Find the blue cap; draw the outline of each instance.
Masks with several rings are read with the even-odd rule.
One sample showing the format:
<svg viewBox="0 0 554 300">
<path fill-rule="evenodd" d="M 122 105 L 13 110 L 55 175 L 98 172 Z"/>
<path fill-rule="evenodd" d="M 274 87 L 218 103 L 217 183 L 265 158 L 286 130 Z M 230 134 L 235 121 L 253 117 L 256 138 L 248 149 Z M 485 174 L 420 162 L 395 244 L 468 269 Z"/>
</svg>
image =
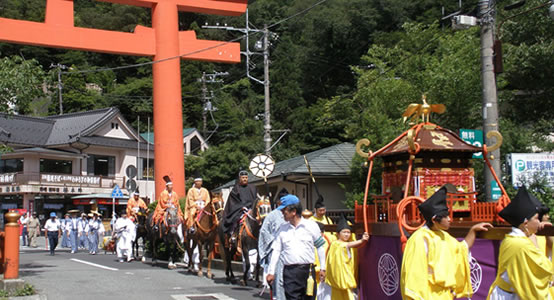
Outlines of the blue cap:
<svg viewBox="0 0 554 300">
<path fill-rule="evenodd" d="M 276 209 L 281 210 L 286 207 L 290 205 L 296 204 L 300 202 L 298 197 L 294 195 L 290 194 L 289 194 L 280 198 L 281 204 L 278 208 Z"/>
<path fill-rule="evenodd" d="M 50 215 L 50 217 L 56 217 L 56 213 L 55 212 L 51 212 Z"/>
</svg>

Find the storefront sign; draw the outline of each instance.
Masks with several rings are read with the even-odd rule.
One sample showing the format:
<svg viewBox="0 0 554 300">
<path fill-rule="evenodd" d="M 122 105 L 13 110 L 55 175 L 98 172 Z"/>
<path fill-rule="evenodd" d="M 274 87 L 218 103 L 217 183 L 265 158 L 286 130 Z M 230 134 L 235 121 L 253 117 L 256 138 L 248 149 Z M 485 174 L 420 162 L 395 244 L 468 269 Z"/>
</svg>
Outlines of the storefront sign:
<svg viewBox="0 0 554 300">
<path fill-rule="evenodd" d="M 7 174 L 0 174 L 0 183 L 11 183 L 15 182 L 15 173 L 11 173 Z"/>
<path fill-rule="evenodd" d="M 512 153 L 507 156 L 511 163 L 512 183 L 514 187 L 518 187 L 524 184 L 530 185 L 537 177 L 545 178 L 549 182 L 550 187 L 554 187 L 554 153 Z"/>
<path fill-rule="evenodd" d="M 41 174 L 41 182 L 52 183 L 61 183 L 80 184 L 100 186 L 100 177 L 90 176 L 63 175 L 45 174 Z"/>
</svg>

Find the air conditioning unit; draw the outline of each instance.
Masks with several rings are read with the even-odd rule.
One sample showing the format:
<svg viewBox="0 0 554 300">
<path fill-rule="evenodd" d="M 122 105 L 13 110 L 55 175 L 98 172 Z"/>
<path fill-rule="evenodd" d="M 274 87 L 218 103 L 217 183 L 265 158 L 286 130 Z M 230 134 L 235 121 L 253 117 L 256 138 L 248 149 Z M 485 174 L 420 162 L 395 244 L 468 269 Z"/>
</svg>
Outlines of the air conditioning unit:
<svg viewBox="0 0 554 300">
<path fill-rule="evenodd" d="M 452 18 L 452 25 L 453 29 L 457 30 L 466 29 L 477 25 L 477 18 L 472 16 L 461 15 L 457 15 Z"/>
</svg>

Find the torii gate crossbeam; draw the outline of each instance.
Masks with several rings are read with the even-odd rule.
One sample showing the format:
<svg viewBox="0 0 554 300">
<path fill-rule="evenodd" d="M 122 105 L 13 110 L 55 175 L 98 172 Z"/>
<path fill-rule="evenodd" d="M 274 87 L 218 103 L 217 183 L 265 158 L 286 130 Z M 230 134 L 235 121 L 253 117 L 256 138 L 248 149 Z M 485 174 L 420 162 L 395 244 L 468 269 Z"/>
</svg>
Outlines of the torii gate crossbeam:
<svg viewBox="0 0 554 300">
<path fill-rule="evenodd" d="M 0 18 L 0 41 L 39 46 L 127 55 L 152 56 L 157 63 L 153 64 L 153 94 L 155 167 L 156 181 L 156 195 L 164 189 L 162 175 L 169 175 L 174 183 L 174 190 L 181 196 L 185 196 L 184 150 L 182 132 L 181 80 L 179 59 L 168 59 L 180 56 L 185 59 L 230 63 L 240 63 L 240 43 L 224 43 L 216 41 L 197 40 L 194 31 L 178 31 L 178 12 L 183 11 L 223 15 L 239 15 L 245 12 L 248 0 L 99 0 L 107 2 L 152 8 L 152 28 L 137 26 L 132 33 L 74 27 L 74 19 L 73 0 L 46 0 L 46 9 L 45 22 L 37 22 Z"/>
</svg>

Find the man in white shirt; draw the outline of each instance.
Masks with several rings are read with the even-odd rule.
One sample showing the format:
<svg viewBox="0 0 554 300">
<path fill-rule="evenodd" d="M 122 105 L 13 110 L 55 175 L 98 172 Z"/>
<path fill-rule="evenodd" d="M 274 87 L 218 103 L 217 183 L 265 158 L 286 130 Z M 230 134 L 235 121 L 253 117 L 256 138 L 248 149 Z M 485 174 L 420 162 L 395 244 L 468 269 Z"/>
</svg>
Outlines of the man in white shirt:
<svg viewBox="0 0 554 300">
<path fill-rule="evenodd" d="M 24 246 L 28 246 L 28 228 L 27 224 L 29 219 L 29 212 L 27 212 L 21 216 L 19 221 L 22 226 L 22 231 L 21 235 L 22 241 L 21 245 Z"/>
<path fill-rule="evenodd" d="M 50 247 L 50 255 L 54 256 L 54 252 L 58 242 L 58 238 L 60 237 L 62 233 L 61 228 L 61 224 L 59 220 L 57 220 L 55 212 L 51 212 L 50 215 L 50 219 L 47 220 L 45 224 L 44 228 L 47 233 L 48 242 Z"/>
<path fill-rule="evenodd" d="M 277 263 L 280 258 L 284 264 L 283 275 L 283 284 L 285 291 L 286 300 L 307 299 L 311 299 L 314 297 L 306 295 L 308 281 L 308 277 L 315 274 L 313 267 L 315 260 L 315 253 L 314 249 L 316 249 L 321 262 L 320 281 L 325 281 L 325 252 L 324 247 L 325 241 L 318 226 L 315 221 L 305 219 L 301 216 L 302 210 L 302 206 L 296 196 L 289 194 L 281 198 L 281 204 L 278 209 L 282 211 L 285 221 L 280 227 L 275 240 L 272 245 L 273 252 L 269 263 L 268 274 L 266 278 L 268 283 L 271 284 L 275 278 L 275 271 Z M 315 289 L 315 279 L 314 282 L 314 291 Z"/>
<path fill-rule="evenodd" d="M 118 236 L 117 240 L 117 244 L 116 251 L 120 262 L 124 262 L 124 255 L 129 263 L 132 259 L 132 242 L 134 241 L 136 233 L 135 224 L 127 217 L 127 213 L 124 211 L 122 211 L 121 216 L 115 223 L 114 227 L 114 231 Z"/>
</svg>

